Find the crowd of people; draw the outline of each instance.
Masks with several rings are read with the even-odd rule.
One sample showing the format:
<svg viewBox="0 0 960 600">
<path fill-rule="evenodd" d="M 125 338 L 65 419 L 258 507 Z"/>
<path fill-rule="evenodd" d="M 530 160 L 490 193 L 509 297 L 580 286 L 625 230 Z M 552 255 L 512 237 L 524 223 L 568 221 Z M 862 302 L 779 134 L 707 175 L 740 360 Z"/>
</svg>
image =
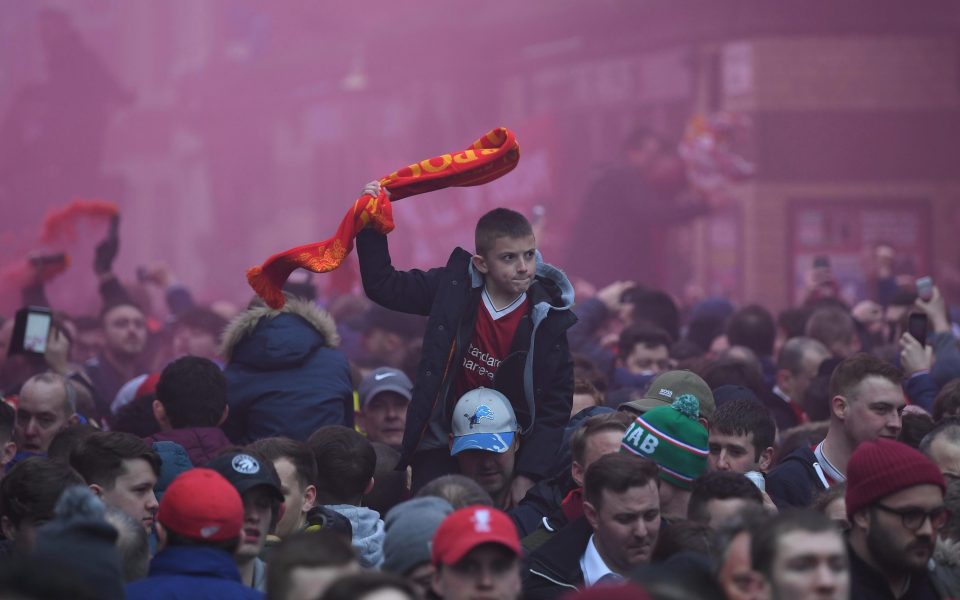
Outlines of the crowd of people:
<svg viewBox="0 0 960 600">
<path fill-rule="evenodd" d="M 478 220 L 473 251 L 456 248 L 441 268 L 399 271 L 391 263 L 387 236 L 368 228 L 355 239 L 364 293 L 319 299 L 309 282 L 290 283 L 282 310 L 254 299 L 242 311 L 221 303 L 202 305 L 163 269 L 153 269 L 136 284 L 123 284 L 111 268 L 119 248 L 114 229 L 98 247 L 95 270 L 104 307 L 97 318 L 54 307 L 44 351 L 24 351 L 13 314 L 1 325 L 0 406 L 0 596 L 22 598 L 234 598 L 309 599 L 624 598 L 761 600 L 960 598 L 960 348 L 947 303 L 936 287 L 918 290 L 913 279 L 884 271 L 852 306 L 838 296 L 836 281 L 818 276 L 803 304 L 777 313 L 716 298 L 679 302 L 663 291 L 627 279 L 594 289 L 542 260 L 531 224 L 520 213 L 499 207 Z M 40 278 L 23 288 L 24 305 L 47 306 Z M 143 285 L 162 293 L 166 306 L 148 306 Z M 927 331 L 907 330 L 912 314 L 922 315 Z"/>
</svg>

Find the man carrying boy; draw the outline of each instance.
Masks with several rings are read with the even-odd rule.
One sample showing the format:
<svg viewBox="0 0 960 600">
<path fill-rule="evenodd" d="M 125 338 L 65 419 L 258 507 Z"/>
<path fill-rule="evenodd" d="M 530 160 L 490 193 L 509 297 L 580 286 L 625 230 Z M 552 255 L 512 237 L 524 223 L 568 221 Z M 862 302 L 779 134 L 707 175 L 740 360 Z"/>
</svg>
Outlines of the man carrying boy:
<svg viewBox="0 0 960 600">
<path fill-rule="evenodd" d="M 573 365 L 565 331 L 577 320 L 571 311 L 573 287 L 561 271 L 540 261 L 531 225 L 520 213 L 501 207 L 485 214 L 476 224 L 476 255 L 457 247 L 444 267 L 427 270 L 396 271 L 391 263 L 386 236 L 368 228 L 355 239 L 365 293 L 376 303 L 396 311 L 429 316 L 418 373 L 406 421 L 402 450 L 404 461 L 413 466 L 413 491 L 439 475 L 457 471 L 448 449 L 452 406 L 465 392 L 482 386 L 498 388 L 514 403 L 524 438 L 517 460 L 517 474 L 511 487 L 510 505 L 517 503 L 536 480 L 545 476 L 569 418 L 573 387 Z M 371 183 L 363 192 L 379 196 L 379 184 Z"/>
</svg>

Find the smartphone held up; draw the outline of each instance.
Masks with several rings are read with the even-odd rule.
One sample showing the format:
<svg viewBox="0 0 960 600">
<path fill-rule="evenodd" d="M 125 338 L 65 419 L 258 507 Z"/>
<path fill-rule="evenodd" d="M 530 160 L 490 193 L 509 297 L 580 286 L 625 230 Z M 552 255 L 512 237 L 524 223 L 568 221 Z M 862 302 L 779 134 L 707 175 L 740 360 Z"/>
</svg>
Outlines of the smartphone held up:
<svg viewBox="0 0 960 600">
<path fill-rule="evenodd" d="M 8 355 L 23 354 L 35 354 L 42 355 L 46 352 L 48 339 L 53 322 L 53 318 L 51 310 L 45 307 L 22 307 L 16 314 Z"/>
</svg>

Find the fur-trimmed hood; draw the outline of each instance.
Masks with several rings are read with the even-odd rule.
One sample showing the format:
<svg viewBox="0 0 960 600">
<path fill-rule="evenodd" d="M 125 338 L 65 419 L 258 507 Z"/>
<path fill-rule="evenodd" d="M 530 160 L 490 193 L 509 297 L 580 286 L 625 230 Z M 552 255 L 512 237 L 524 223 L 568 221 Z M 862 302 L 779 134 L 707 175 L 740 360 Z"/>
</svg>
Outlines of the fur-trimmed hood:
<svg viewBox="0 0 960 600">
<path fill-rule="evenodd" d="M 278 365 L 302 361 L 304 356 L 322 346 L 334 348 L 341 342 L 333 317 L 310 302 L 290 297 L 282 310 L 276 310 L 266 306 L 256 306 L 248 309 L 233 319 L 224 332 L 221 355 L 226 362 L 237 361 L 247 363 L 255 363 L 263 366 Z"/>
<path fill-rule="evenodd" d="M 960 568 L 960 541 L 947 540 L 939 536 L 936 541 L 935 549 L 933 557 L 937 564 L 953 568 Z"/>
</svg>

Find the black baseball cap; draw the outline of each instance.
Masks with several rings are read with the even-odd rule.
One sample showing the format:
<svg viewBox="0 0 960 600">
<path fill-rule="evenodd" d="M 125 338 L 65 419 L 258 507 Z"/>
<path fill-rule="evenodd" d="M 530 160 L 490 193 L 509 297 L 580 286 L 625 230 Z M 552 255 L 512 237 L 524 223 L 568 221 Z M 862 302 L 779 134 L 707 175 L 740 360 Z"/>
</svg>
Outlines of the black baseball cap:
<svg viewBox="0 0 960 600">
<path fill-rule="evenodd" d="M 257 486 L 267 486 L 276 500 L 283 504 L 284 498 L 281 488 L 279 477 L 271 461 L 259 459 L 244 451 L 232 451 L 217 456 L 205 466 L 217 472 L 236 488 L 240 495 Z"/>
</svg>

